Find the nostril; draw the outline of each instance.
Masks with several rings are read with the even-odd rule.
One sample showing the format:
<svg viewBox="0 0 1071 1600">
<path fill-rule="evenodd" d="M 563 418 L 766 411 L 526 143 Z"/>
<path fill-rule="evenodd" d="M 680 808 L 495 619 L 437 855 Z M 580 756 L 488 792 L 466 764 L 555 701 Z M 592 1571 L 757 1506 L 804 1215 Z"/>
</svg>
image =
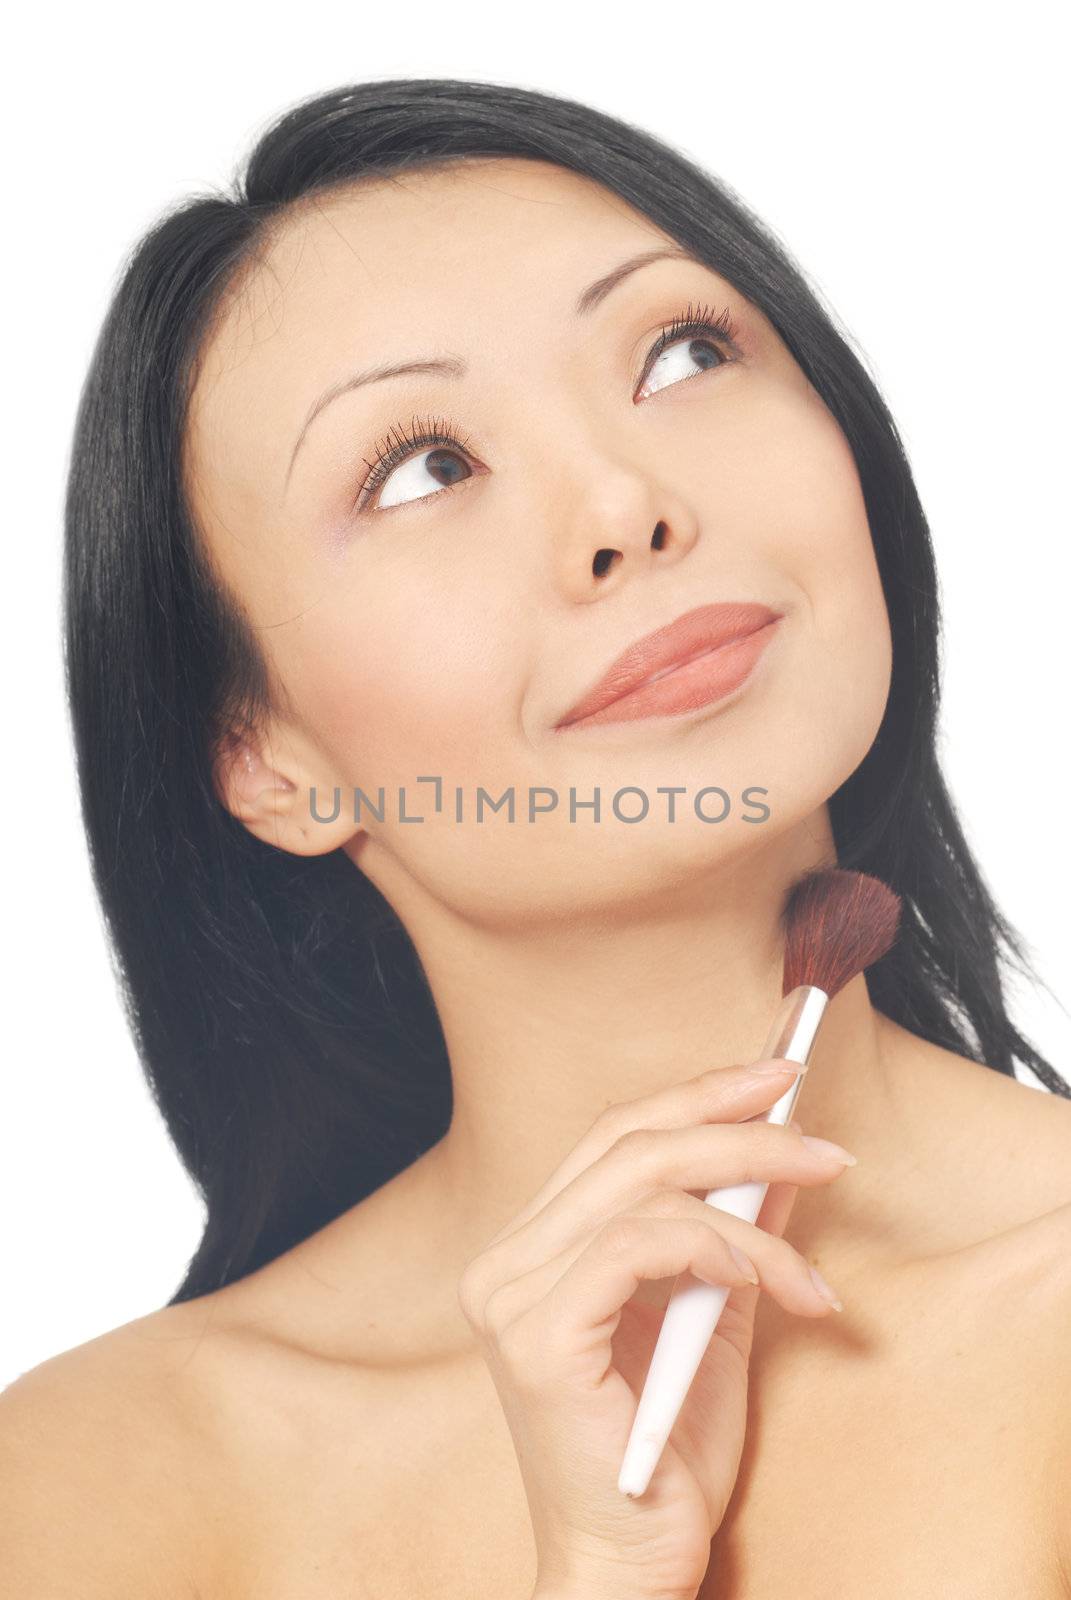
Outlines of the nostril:
<svg viewBox="0 0 1071 1600">
<path fill-rule="evenodd" d="M 652 538 L 652 547 L 657 550 L 663 549 L 665 544 L 666 530 L 665 524 L 660 522 L 656 528 L 655 532 Z"/>
<path fill-rule="evenodd" d="M 615 561 L 620 559 L 620 552 L 607 549 L 597 552 L 593 562 L 593 571 L 596 576 L 601 576 Z"/>
</svg>

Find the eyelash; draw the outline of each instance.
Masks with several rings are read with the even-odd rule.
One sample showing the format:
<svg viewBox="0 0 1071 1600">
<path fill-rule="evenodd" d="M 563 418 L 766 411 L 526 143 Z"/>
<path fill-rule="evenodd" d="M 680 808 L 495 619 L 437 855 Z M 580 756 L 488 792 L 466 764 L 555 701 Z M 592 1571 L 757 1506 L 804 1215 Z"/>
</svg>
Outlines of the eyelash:
<svg viewBox="0 0 1071 1600">
<path fill-rule="evenodd" d="M 447 447 L 465 455 L 471 435 L 460 436 L 445 418 L 421 418 L 413 417 L 408 434 L 403 428 L 392 429 L 384 440 L 375 445 L 372 461 L 364 461 L 369 470 L 360 486 L 354 504 L 354 510 L 365 510 L 378 489 L 394 469 L 412 456 L 432 446 Z M 669 324 L 664 325 L 649 352 L 644 375 L 665 347 L 689 335 L 707 334 L 718 344 L 723 356 L 721 366 L 734 359 L 737 351 L 737 327 L 728 310 L 716 313 L 706 304 L 693 309 L 690 302 L 684 312 L 674 316 Z M 443 494 L 460 485 L 446 485 L 438 493 Z"/>
</svg>

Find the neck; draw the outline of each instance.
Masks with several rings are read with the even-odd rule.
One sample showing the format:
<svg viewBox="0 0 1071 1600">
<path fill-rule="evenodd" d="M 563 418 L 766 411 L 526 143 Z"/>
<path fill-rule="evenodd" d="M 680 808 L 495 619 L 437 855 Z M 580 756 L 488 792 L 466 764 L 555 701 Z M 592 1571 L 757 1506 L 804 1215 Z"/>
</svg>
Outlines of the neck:
<svg viewBox="0 0 1071 1600">
<path fill-rule="evenodd" d="M 450 1057 L 455 1107 L 449 1131 L 403 1178 L 418 1228 L 433 1227 L 435 1260 L 452 1274 L 529 1203 L 604 1108 L 691 1078 L 708 1068 L 757 1060 L 782 993 L 781 913 L 789 891 L 802 872 L 835 860 L 825 807 L 824 820 L 705 881 L 693 895 L 641 917 L 563 922 L 551 931 L 483 929 L 441 914 L 406 918 L 435 998 Z M 895 1120 L 888 1060 L 900 1031 L 873 1010 L 862 973 L 831 1000 L 821 1024 L 794 1116 L 804 1130 L 837 1140 L 859 1157 L 849 1190 L 800 1188 L 787 1235 L 804 1252 L 845 1244 L 860 1252 L 885 1228 L 883 1216 L 860 1217 L 867 1153 L 887 1141 Z"/>
</svg>

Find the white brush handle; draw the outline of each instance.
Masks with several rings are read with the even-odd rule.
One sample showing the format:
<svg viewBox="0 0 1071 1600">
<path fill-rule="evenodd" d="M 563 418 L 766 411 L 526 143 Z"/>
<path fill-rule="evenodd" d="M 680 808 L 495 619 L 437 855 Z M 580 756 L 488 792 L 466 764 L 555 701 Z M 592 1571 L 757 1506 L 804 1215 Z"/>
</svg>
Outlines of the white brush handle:
<svg viewBox="0 0 1071 1600">
<path fill-rule="evenodd" d="M 635 1498 L 645 1491 L 711 1339 L 731 1289 L 727 1286 L 706 1284 L 685 1271 L 678 1277 L 667 1306 L 619 1473 L 618 1490 Z M 759 1059 L 782 1059 L 806 1065 L 828 998 L 826 992 L 816 987 L 803 984 L 785 996 Z M 705 1203 L 747 1222 L 755 1223 L 768 1187 L 768 1182 L 752 1181 L 709 1191 Z M 785 1093 L 768 1111 L 751 1120 L 788 1124 L 803 1080 L 799 1076 Z"/>
</svg>

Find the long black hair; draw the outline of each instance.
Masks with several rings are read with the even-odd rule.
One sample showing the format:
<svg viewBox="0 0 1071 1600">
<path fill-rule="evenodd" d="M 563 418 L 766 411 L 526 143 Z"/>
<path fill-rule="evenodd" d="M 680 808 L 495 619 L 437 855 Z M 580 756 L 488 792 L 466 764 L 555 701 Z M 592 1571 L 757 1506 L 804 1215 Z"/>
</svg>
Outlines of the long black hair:
<svg viewBox="0 0 1071 1600">
<path fill-rule="evenodd" d="M 839 865 L 882 878 L 904 901 L 900 939 L 866 977 L 874 1006 L 915 1034 L 1013 1077 L 1018 1059 L 1052 1092 L 1071 1098 L 1071 1088 L 1012 1025 L 1001 983 L 1009 961 L 1032 976 L 1021 938 L 1002 916 L 967 845 L 938 763 L 939 603 L 931 540 L 901 439 L 874 382 L 784 246 L 729 187 L 647 132 L 578 102 L 511 85 L 421 78 L 363 83 L 315 96 L 288 110 L 260 136 L 231 192 L 196 196 L 164 214 L 129 254 L 97 342 L 78 410 L 67 489 L 63 610 L 65 664 L 85 828 L 126 1014 L 157 1105 L 207 1208 L 203 1236 L 169 1305 L 210 1291 L 251 1272 L 351 1207 L 430 1148 L 448 1128 L 453 1099 L 448 1055 L 427 978 L 399 917 L 343 851 L 300 858 L 259 841 L 222 806 L 212 781 L 213 751 L 228 732 L 254 726 L 270 700 L 265 665 L 249 623 L 209 573 L 182 485 L 185 414 L 206 334 L 227 292 L 289 208 L 326 188 L 489 156 L 533 158 L 574 170 L 615 192 L 726 279 L 768 318 L 844 432 L 856 460 L 893 635 L 892 683 L 883 721 L 869 754 L 829 801 Z"/>
</svg>

